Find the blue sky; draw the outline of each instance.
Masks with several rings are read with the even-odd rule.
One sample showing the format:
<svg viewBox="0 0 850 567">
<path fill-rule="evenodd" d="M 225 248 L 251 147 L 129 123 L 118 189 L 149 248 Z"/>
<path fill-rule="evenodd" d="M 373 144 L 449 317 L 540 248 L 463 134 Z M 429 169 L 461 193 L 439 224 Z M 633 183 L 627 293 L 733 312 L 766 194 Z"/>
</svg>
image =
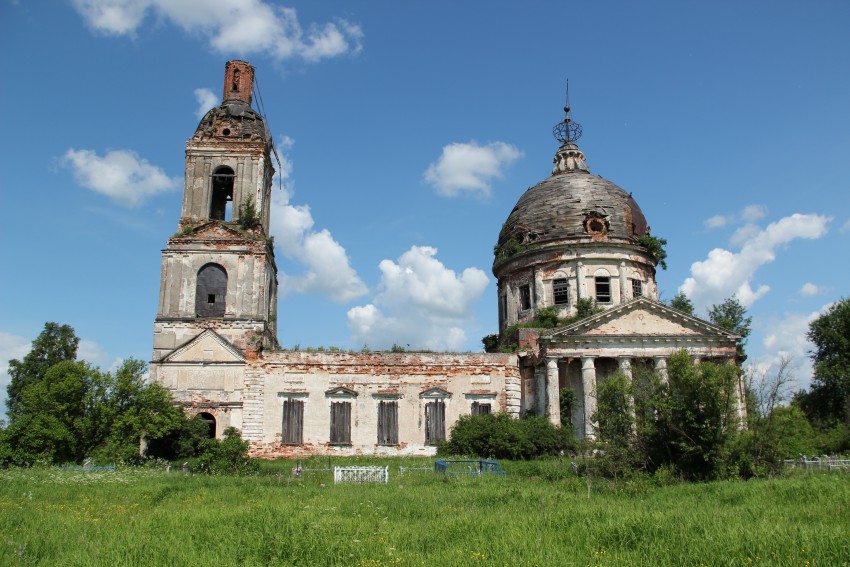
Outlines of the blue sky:
<svg viewBox="0 0 850 567">
<path fill-rule="evenodd" d="M 749 360 L 763 370 L 782 352 L 794 356 L 800 386 L 809 382 L 805 325 L 831 302 L 848 295 L 850 109 L 850 4 L 842 1 L 796 2 L 316 2 L 141 0 L 34 2 L 0 0 L 0 90 L 4 104 L 2 292 L 0 296 L 0 360 L 23 356 L 46 320 L 71 324 L 83 340 L 81 355 L 107 369 L 128 355 L 149 360 L 160 273 L 160 251 L 177 226 L 182 189 L 184 146 L 207 107 L 218 102 L 226 59 L 243 58 L 254 64 L 269 125 L 285 162 L 272 213 L 280 273 L 279 338 L 282 345 L 388 348 L 392 343 L 438 349 L 481 350 L 480 338 L 497 329 L 496 290 L 490 266 L 499 229 L 521 193 L 547 176 L 557 144 L 550 130 L 562 117 L 565 80 L 570 78 L 573 118 L 585 127 L 580 144 L 591 170 L 633 193 L 656 235 L 668 238 L 669 269 L 657 275 L 663 300 L 686 288 L 703 314 L 706 306 L 737 292 L 754 317 Z"/>
</svg>

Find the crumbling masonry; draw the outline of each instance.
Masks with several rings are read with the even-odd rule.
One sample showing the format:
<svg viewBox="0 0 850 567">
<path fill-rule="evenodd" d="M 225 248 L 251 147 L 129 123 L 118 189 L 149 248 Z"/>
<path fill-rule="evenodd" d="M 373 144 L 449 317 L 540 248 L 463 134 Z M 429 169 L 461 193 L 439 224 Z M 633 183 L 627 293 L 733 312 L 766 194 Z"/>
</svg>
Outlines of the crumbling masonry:
<svg viewBox="0 0 850 567">
<path fill-rule="evenodd" d="M 187 144 L 184 193 L 178 230 L 162 252 L 162 273 L 151 366 L 152 377 L 171 391 L 187 412 L 204 416 L 217 437 L 230 425 L 240 429 L 254 455 L 272 458 L 320 453 L 430 455 L 461 415 L 504 411 L 516 418 L 525 413 L 541 414 L 560 424 L 559 390 L 570 387 L 579 401 L 571 416 L 578 436 L 592 436 L 596 384 L 618 370 L 629 376 L 635 366 L 648 366 L 664 375 L 667 356 L 685 347 L 695 358 L 734 361 L 736 337 L 707 322 L 658 303 L 655 276 L 656 259 L 637 241 L 650 230 L 635 199 L 614 184 L 590 173 L 567 112 L 551 177 L 526 191 L 510 214 L 499 235 L 493 271 L 498 280 L 499 327 L 502 344 L 518 339 L 521 349 L 517 354 L 299 352 L 280 350 L 277 340 L 277 270 L 268 231 L 272 178 L 272 139 L 261 116 L 252 107 L 254 68 L 243 60 L 226 63 L 222 104 L 208 112 Z M 515 323 L 532 320 L 542 308 L 555 307 L 562 316 L 575 314 L 579 300 L 591 300 L 604 311 L 566 327 L 544 330 L 520 329 L 516 336 L 508 336 Z M 249 215 L 248 202 L 252 201 L 257 214 Z"/>
</svg>

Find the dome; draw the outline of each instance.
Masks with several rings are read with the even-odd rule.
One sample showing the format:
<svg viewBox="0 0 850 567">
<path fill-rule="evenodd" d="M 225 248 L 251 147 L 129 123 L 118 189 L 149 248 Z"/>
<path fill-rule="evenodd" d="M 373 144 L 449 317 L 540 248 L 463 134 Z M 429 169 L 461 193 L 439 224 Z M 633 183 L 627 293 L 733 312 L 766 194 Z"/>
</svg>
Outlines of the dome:
<svg viewBox="0 0 850 567">
<path fill-rule="evenodd" d="M 498 245 L 502 246 L 512 239 L 523 245 L 536 245 L 555 244 L 570 240 L 578 242 L 591 240 L 593 236 L 604 235 L 608 240 L 633 242 L 649 232 L 646 220 L 640 208 L 631 195 L 610 181 L 585 171 L 574 171 L 553 175 L 525 192 L 520 198 L 504 224 L 499 236 Z"/>
<path fill-rule="evenodd" d="M 208 111 L 199 124 L 193 139 L 198 140 L 213 138 L 221 140 L 238 140 L 251 141 L 262 140 L 269 143 L 271 137 L 262 118 L 259 113 L 252 109 L 249 103 L 239 100 L 227 100 L 222 104 Z"/>
</svg>

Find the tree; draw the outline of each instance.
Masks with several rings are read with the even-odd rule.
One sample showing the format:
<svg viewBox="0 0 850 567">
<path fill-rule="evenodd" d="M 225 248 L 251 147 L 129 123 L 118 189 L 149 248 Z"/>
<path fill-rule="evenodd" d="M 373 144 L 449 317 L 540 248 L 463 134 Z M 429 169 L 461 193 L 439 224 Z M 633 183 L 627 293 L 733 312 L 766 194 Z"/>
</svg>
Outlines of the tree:
<svg viewBox="0 0 850 567">
<path fill-rule="evenodd" d="M 105 405 L 109 414 L 110 427 L 108 441 L 109 453 L 113 458 L 128 457 L 137 452 L 140 457 L 144 456 L 147 440 L 161 438 L 180 428 L 183 417 L 182 411 L 173 404 L 170 393 L 158 383 L 147 383 L 146 375 L 147 367 L 145 363 L 132 357 L 124 361 L 114 376 L 110 376 L 111 388 L 111 396 Z"/>
<path fill-rule="evenodd" d="M 71 326 L 49 322 L 44 325 L 43 330 L 33 342 L 30 352 L 21 361 L 14 359 L 9 361 L 8 375 L 12 378 L 7 388 L 7 409 L 10 419 L 21 411 L 21 398 L 23 389 L 28 385 L 43 379 L 48 370 L 53 366 L 63 361 L 72 361 L 76 359 L 79 340 Z"/>
<path fill-rule="evenodd" d="M 169 392 L 159 385 L 146 383 L 147 366 L 143 362 L 130 358 L 124 362 L 115 374 L 102 372 L 90 364 L 73 360 L 79 342 L 70 326 L 47 323 L 42 333 L 33 343 L 33 350 L 21 361 L 12 361 L 14 388 L 14 411 L 10 412 L 9 426 L 2 432 L 2 458 L 29 463 L 39 460 L 55 463 L 78 462 L 92 456 L 108 459 L 124 458 L 138 452 L 143 439 L 161 437 L 181 427 L 182 413 L 172 402 Z"/>
<path fill-rule="evenodd" d="M 3 438 L 9 447 L 10 456 L 17 462 L 32 462 L 39 460 L 57 462 L 82 461 L 92 443 L 97 441 L 98 434 L 93 430 L 91 418 L 85 414 L 91 384 L 99 379 L 99 372 L 85 363 L 65 360 L 54 365 L 47 371 L 42 379 L 26 385 L 20 393 L 19 411 L 12 418 Z"/>
<path fill-rule="evenodd" d="M 746 360 L 745 347 L 751 328 L 752 317 L 746 317 L 747 310 L 734 295 L 728 298 L 719 304 L 712 305 L 709 309 L 708 313 L 709 319 L 712 323 L 726 330 L 739 336 L 737 344 L 737 353 L 739 362 Z"/>
<path fill-rule="evenodd" d="M 806 402 L 808 413 L 823 421 L 842 421 L 850 425 L 850 299 L 842 299 L 829 307 L 826 312 L 810 323 L 807 338 L 816 346 L 811 355 L 814 365 L 814 374 L 811 388 Z"/>
<path fill-rule="evenodd" d="M 684 292 L 680 291 L 677 295 L 672 298 L 669 303 L 671 307 L 689 315 L 694 315 L 695 308 L 693 303 Z"/>
</svg>

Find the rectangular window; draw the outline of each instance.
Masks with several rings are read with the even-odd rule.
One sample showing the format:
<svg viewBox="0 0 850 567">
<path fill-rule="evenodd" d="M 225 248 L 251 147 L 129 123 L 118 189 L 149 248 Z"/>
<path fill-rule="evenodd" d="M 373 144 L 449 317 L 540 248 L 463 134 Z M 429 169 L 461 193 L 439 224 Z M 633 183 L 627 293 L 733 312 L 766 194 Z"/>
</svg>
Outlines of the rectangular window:
<svg viewBox="0 0 850 567">
<path fill-rule="evenodd" d="M 480 415 L 486 415 L 491 413 L 491 403 L 482 403 L 477 401 L 472 403 L 471 412 L 473 416 Z"/>
<path fill-rule="evenodd" d="M 330 444 L 347 445 L 351 444 L 351 402 L 332 402 L 331 407 L 330 440 Z"/>
<path fill-rule="evenodd" d="M 642 295 L 642 281 L 634 279 L 636 280 L 632 280 L 632 293 L 634 298 L 641 297 Z"/>
<path fill-rule="evenodd" d="M 398 445 L 398 402 L 394 401 L 380 401 L 378 408 L 378 445 Z"/>
<path fill-rule="evenodd" d="M 569 303 L 568 284 L 568 279 L 555 279 L 553 282 L 553 297 L 555 305 L 566 305 Z"/>
<path fill-rule="evenodd" d="M 523 311 L 529 310 L 531 307 L 531 302 L 530 289 L 529 285 L 524 285 L 519 288 L 520 294 L 520 309 Z"/>
<path fill-rule="evenodd" d="M 290 398 L 284 400 L 283 405 L 282 436 L 281 443 L 299 445 L 303 443 L 303 427 L 304 401 Z"/>
<path fill-rule="evenodd" d="M 611 299 L 610 277 L 606 276 L 598 276 L 595 278 L 596 298 L 597 302 L 602 303 L 609 303 Z"/>
<path fill-rule="evenodd" d="M 426 403 L 425 408 L 426 445 L 433 446 L 437 444 L 437 442 L 445 439 L 445 403 L 440 400 Z"/>
<path fill-rule="evenodd" d="M 499 317 L 500 323 L 505 321 L 507 314 L 507 295 L 499 295 Z"/>
</svg>

